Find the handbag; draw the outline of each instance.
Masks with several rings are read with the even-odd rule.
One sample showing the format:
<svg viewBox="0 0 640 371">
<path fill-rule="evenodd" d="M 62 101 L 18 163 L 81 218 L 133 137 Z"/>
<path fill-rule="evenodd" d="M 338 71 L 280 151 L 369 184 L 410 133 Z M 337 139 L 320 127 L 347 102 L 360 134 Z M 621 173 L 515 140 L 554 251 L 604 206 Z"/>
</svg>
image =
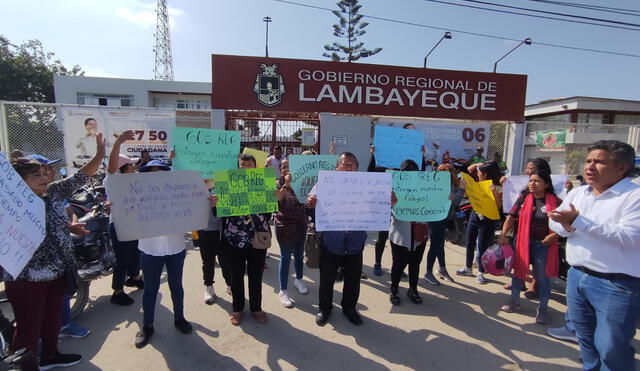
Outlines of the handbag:
<svg viewBox="0 0 640 371">
<path fill-rule="evenodd" d="M 66 268 L 63 275 L 65 282 L 65 293 L 70 296 L 72 296 L 76 293 L 78 288 L 80 284 L 80 278 L 78 272 L 77 267 L 74 262 L 72 265 Z"/>
<path fill-rule="evenodd" d="M 305 256 L 304 257 L 304 261 L 307 267 L 310 268 L 315 269 L 319 268 L 320 252 L 321 245 L 322 239 L 321 233 L 315 231 L 315 227 L 312 222 L 308 227 L 305 240 L 304 247 Z"/>
<path fill-rule="evenodd" d="M 252 217 L 250 215 L 250 219 L 253 226 L 255 232 L 252 244 L 252 247 L 256 249 L 267 250 L 271 245 L 271 241 L 272 237 L 270 229 L 268 232 L 258 231 Z"/>
</svg>

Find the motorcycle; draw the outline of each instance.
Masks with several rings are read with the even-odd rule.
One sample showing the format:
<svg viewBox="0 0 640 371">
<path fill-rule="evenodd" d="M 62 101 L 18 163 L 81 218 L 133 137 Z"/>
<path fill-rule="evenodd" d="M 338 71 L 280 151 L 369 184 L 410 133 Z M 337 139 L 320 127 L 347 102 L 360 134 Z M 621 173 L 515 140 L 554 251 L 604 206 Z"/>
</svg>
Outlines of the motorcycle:
<svg viewBox="0 0 640 371">
<path fill-rule="evenodd" d="M 6 371 L 16 369 L 20 364 L 22 362 L 30 360 L 34 355 L 31 351 L 27 351 L 25 347 L 14 351 L 10 351 L 12 338 L 15 331 L 14 321 L 9 320 L 1 310 L 0 312 L 0 371 Z M 0 304 L 8 304 L 8 299 L 4 298 L 0 300 Z"/>
<path fill-rule="evenodd" d="M 453 217 L 447 220 L 447 225 L 445 231 L 445 239 L 454 244 L 463 245 L 465 244 L 466 230 L 467 224 L 472 208 L 470 203 L 467 199 L 463 199 L 458 206 L 453 214 Z"/>
</svg>

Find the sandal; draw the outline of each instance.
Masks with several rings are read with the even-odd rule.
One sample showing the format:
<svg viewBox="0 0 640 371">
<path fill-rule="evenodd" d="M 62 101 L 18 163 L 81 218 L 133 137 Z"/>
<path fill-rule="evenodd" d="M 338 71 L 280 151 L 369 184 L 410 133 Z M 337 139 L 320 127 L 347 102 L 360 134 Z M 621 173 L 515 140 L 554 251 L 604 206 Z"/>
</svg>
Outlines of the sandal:
<svg viewBox="0 0 640 371">
<path fill-rule="evenodd" d="M 230 321 L 232 325 L 236 326 L 240 326 L 239 325 L 242 319 L 243 313 L 241 312 L 233 312 L 230 317 Z"/>
<path fill-rule="evenodd" d="M 268 320 L 268 318 L 266 312 L 262 311 L 258 311 L 260 312 L 252 312 L 252 314 L 257 321 L 262 324 L 266 323 Z"/>
</svg>

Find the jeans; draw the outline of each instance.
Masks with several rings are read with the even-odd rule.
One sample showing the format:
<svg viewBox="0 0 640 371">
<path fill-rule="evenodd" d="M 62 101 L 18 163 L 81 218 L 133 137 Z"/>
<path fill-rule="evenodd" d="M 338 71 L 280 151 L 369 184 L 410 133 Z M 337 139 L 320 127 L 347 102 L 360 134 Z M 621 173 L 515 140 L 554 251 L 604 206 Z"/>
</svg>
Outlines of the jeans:
<svg viewBox="0 0 640 371">
<path fill-rule="evenodd" d="M 549 301 L 551 288 L 550 287 L 550 279 L 546 275 L 546 271 L 548 247 L 542 244 L 541 241 L 531 239 L 529 243 L 529 260 L 532 265 L 533 263 L 533 274 L 538 286 L 539 298 L 539 307 L 546 309 Z M 524 280 L 514 276 L 512 280 L 511 297 L 514 302 L 518 303 L 519 301 L 520 293 L 524 284 Z"/>
<path fill-rule="evenodd" d="M 413 290 L 417 290 L 419 271 L 419 266 L 423 258 L 424 252 L 426 247 L 426 243 L 422 243 L 417 246 L 414 251 L 410 251 L 406 247 L 398 245 L 392 242 L 391 244 L 392 250 L 392 256 L 393 260 L 391 272 L 391 289 L 397 289 L 403 272 L 406 266 L 409 265 L 409 287 Z"/>
<path fill-rule="evenodd" d="M 71 297 L 69 295 L 65 294 L 64 296 L 62 309 L 61 318 L 61 328 L 65 327 L 67 325 L 71 322 L 71 314 L 70 301 Z"/>
<path fill-rule="evenodd" d="M 204 286 L 212 286 L 214 282 L 215 272 L 215 263 L 216 255 L 224 279 L 227 286 L 231 286 L 231 270 L 229 266 L 228 258 L 224 252 L 219 231 L 207 231 L 202 230 L 198 231 L 200 244 L 199 249 L 202 260 L 202 267 Z"/>
<path fill-rule="evenodd" d="M 344 267 L 343 292 L 341 304 L 344 313 L 355 311 L 360 291 L 360 281 L 361 277 L 363 256 L 362 252 L 352 255 L 339 255 L 328 252 L 326 246 L 322 246 L 320 253 L 320 261 L 319 265 L 320 275 L 319 298 L 319 310 L 324 313 L 328 313 L 332 310 L 333 292 L 336 276 L 339 267 Z"/>
<path fill-rule="evenodd" d="M 428 224 L 430 232 L 430 245 L 427 257 L 427 268 L 426 272 L 432 272 L 434 264 L 437 257 L 440 267 L 445 267 L 445 252 L 444 248 L 445 244 L 445 230 L 447 222 L 446 219 L 438 222 L 429 222 Z"/>
<path fill-rule="evenodd" d="M 278 269 L 279 277 L 280 290 L 287 290 L 288 284 L 289 268 L 291 255 L 294 254 L 294 265 L 297 279 L 302 279 L 303 273 L 304 239 L 298 242 L 289 244 L 279 243 L 281 251 L 281 257 L 279 267 Z"/>
<path fill-rule="evenodd" d="M 243 312 L 245 304 L 245 293 L 244 276 L 246 271 L 248 277 L 250 309 L 253 313 L 262 311 L 261 305 L 262 293 L 262 282 L 266 253 L 267 249 L 255 249 L 250 245 L 243 248 L 233 247 L 225 241 L 224 244 L 225 251 L 228 255 L 231 269 L 231 282 L 233 302 L 232 304 L 233 312 Z"/>
<path fill-rule="evenodd" d="M 493 241 L 496 225 L 496 221 L 487 218 L 481 219 L 474 210 L 469 217 L 466 234 L 466 267 L 471 269 L 473 263 L 476 246 L 476 243 L 479 251 L 479 259 L 481 257 Z M 486 271 L 480 262 L 478 268 L 479 272 L 483 273 Z"/>
<path fill-rule="evenodd" d="M 605 279 L 585 273 L 575 268 L 570 268 L 568 275 L 567 292 L 568 310 L 580 344 L 580 351 L 584 370 L 635 370 L 634 349 L 631 345 L 631 341 L 635 335 L 637 322 L 640 317 L 640 278 L 627 278 Z"/>
<path fill-rule="evenodd" d="M 116 259 L 116 263 L 114 268 L 112 280 L 112 289 L 117 291 L 122 290 L 127 276 L 132 277 L 136 277 L 140 275 L 140 253 L 137 247 L 138 245 L 138 241 L 119 241 L 113 223 L 111 223 L 109 227 L 109 232 Z"/>
<path fill-rule="evenodd" d="M 377 265 L 381 265 L 382 258 L 385 247 L 387 241 L 389 236 L 389 232 L 387 231 L 379 231 L 378 234 L 375 246 L 375 264 Z"/>
<path fill-rule="evenodd" d="M 182 284 L 183 269 L 186 251 L 184 250 L 176 254 L 163 256 L 155 256 L 140 252 L 142 270 L 145 278 L 145 286 L 143 296 L 143 326 L 149 326 L 153 325 L 155 312 L 155 307 L 160 284 L 161 275 L 164 267 L 166 265 L 168 283 L 169 285 L 173 305 L 174 319 L 180 319 L 184 318 L 184 292 Z"/>
</svg>

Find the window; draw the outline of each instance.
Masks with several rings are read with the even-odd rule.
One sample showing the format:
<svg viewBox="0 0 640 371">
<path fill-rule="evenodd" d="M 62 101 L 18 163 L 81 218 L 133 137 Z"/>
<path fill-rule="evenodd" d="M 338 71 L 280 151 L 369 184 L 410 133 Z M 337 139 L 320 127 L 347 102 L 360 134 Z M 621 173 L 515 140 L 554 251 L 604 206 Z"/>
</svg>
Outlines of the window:
<svg viewBox="0 0 640 371">
<path fill-rule="evenodd" d="M 610 122 L 610 116 L 609 114 L 597 113 L 579 113 L 578 116 L 578 123 L 602 124 L 609 124 Z"/>
<path fill-rule="evenodd" d="M 98 105 L 104 106 L 108 105 L 107 102 L 107 98 L 98 98 Z"/>
<path fill-rule="evenodd" d="M 116 95 L 112 94 L 90 93 L 77 93 L 77 104 L 89 105 L 112 106 L 133 106 L 134 102 L 133 95 Z"/>
<path fill-rule="evenodd" d="M 537 121 L 558 122 L 571 122 L 570 119 L 570 114 L 568 113 L 566 114 L 560 114 L 544 116 L 536 117 L 529 120 L 533 121 Z"/>
</svg>

